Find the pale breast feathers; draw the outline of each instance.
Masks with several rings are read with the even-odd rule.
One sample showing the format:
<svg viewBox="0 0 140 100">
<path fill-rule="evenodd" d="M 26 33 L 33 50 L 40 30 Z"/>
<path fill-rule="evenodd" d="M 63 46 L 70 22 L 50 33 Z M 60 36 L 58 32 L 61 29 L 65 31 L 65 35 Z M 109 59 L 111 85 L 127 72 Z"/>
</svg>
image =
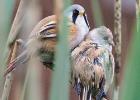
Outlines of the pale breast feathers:
<svg viewBox="0 0 140 100">
<path fill-rule="evenodd" d="M 78 77 L 80 76 L 81 81 L 84 80 L 82 81 L 87 81 L 88 84 L 90 80 L 91 82 L 97 84 L 95 85 L 99 84 L 100 80 L 104 77 L 104 68 L 102 67 L 102 63 L 100 61 L 100 56 L 101 58 L 103 51 L 104 53 L 104 49 L 97 47 L 98 46 L 91 41 L 83 41 L 80 46 L 75 49 L 72 53 L 72 57 L 74 76 L 76 75 Z"/>
</svg>

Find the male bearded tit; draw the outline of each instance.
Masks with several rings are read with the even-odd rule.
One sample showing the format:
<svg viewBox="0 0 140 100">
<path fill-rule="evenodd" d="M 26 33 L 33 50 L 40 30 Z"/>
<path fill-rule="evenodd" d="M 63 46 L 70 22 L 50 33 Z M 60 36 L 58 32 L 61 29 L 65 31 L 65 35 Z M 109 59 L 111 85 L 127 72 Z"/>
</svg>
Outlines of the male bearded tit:
<svg viewBox="0 0 140 100">
<path fill-rule="evenodd" d="M 108 90 L 113 80 L 114 74 L 114 58 L 112 52 L 112 45 L 114 45 L 112 32 L 107 28 L 105 26 L 101 26 L 101 27 L 91 30 L 84 41 L 79 44 L 79 46 L 74 49 L 71 54 L 72 64 L 72 84 L 73 84 L 76 91 L 79 96 L 79 100 L 101 100 L 107 98 L 106 93 Z"/>
<path fill-rule="evenodd" d="M 27 61 L 31 56 L 35 55 L 42 56 L 44 52 L 45 53 L 46 53 L 48 58 L 46 61 L 42 61 L 42 60 L 40 61 L 46 64 L 44 65 L 51 65 L 53 62 L 53 57 L 55 53 L 55 49 L 57 42 L 58 31 L 57 30 L 57 16 L 55 15 L 51 15 L 41 20 L 35 27 L 31 33 L 26 44 L 25 45 L 26 49 L 15 59 L 10 63 L 7 70 L 6 71 L 5 75 L 10 72 L 14 69 L 15 69 L 17 63 L 22 63 Z M 70 50 L 73 50 L 85 37 L 88 34 L 89 30 L 89 24 L 87 18 L 87 14 L 86 16 L 85 10 L 81 5 L 75 4 L 67 8 L 64 12 L 64 17 L 68 18 L 67 19 L 69 32 L 68 37 Z M 50 66 L 46 66 L 52 69 L 54 67 Z"/>
</svg>

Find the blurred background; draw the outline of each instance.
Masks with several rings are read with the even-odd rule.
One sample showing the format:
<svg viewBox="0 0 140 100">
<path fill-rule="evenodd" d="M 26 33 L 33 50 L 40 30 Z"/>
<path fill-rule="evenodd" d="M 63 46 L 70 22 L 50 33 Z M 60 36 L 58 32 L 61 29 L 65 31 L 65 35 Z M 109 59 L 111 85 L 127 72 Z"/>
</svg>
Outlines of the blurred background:
<svg viewBox="0 0 140 100">
<path fill-rule="evenodd" d="M 23 11 L 26 11 L 20 16 L 25 16 L 25 18 L 19 20 L 23 20 L 24 23 L 20 25 L 23 27 L 19 29 L 19 35 L 16 36 L 19 38 L 21 38 L 25 40 L 26 41 L 28 36 L 37 22 L 43 18 L 48 16 L 54 14 L 54 1 L 52 0 L 24 0 L 28 2 L 26 5 L 31 5 L 23 9 Z M 135 5 L 135 0 L 122 0 L 122 45 L 122 53 L 121 57 L 122 57 L 121 63 L 122 61 L 121 69 L 121 73 L 122 73 L 119 79 L 119 83 L 121 83 L 122 78 L 123 74 L 124 64 L 125 59 L 129 50 L 129 45 L 132 38 L 131 38 L 133 34 L 133 26 L 135 25 L 136 15 Z M 107 26 L 113 33 L 114 31 L 114 0 L 99 0 L 99 3 L 101 8 L 101 12 L 103 20 L 103 25 Z M 19 96 L 21 88 L 20 86 L 23 85 L 25 76 L 25 68 L 23 67 L 19 68 L 14 73 L 14 77 L 11 90 L 10 95 L 8 100 L 19 100 Z M 51 82 L 51 77 L 52 73 L 50 69 L 45 69 L 42 64 L 42 67 L 40 67 L 41 73 L 41 82 L 43 98 L 42 100 L 48 100 Z M 74 0 L 73 3 L 79 4 L 83 6 L 86 10 L 91 29 L 95 27 L 95 23 L 93 11 L 94 9 L 92 0 Z M 5 2 L 3 1 L 4 4 L 1 3 L 0 5 L 4 5 L 3 6 L 4 9 L 0 11 L 4 12 L 8 9 L 11 14 L 8 15 L 10 24 L 8 26 L 10 27 L 6 30 L 10 30 L 10 28 L 15 17 L 20 1 L 21 0 L 11 0 L 13 4 L 8 4 L 8 0 L 5 0 Z M 71 86 L 70 91 L 70 100 L 77 100 L 78 98 L 75 92 Z M 0 21 L 1 27 L 4 23 L 5 25 L 4 21 Z M 5 37 L 8 36 L 9 31 L 5 31 L 7 35 L 5 35 Z M 18 48 L 18 51 L 19 53 L 23 50 L 20 48 Z M 11 8 L 6 8 L 11 5 L 12 6 Z M 5 43 L 8 41 L 4 40 L 3 43 Z M 0 54 L 2 53 L 0 50 Z M 0 13 L 0 14 L 4 14 L 2 13 Z M 4 16 L 2 15 L 0 15 L 0 16 Z M 60 92 L 62 91 L 61 89 Z"/>
</svg>

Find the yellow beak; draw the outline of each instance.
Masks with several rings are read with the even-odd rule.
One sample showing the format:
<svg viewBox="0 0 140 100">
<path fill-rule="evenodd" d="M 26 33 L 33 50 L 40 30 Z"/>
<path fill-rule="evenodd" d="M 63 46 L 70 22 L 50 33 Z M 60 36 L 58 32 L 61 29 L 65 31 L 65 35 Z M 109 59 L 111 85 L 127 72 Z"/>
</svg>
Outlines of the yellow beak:
<svg viewBox="0 0 140 100">
<path fill-rule="evenodd" d="M 79 12 L 79 15 L 82 16 L 84 15 L 84 12 Z"/>
</svg>

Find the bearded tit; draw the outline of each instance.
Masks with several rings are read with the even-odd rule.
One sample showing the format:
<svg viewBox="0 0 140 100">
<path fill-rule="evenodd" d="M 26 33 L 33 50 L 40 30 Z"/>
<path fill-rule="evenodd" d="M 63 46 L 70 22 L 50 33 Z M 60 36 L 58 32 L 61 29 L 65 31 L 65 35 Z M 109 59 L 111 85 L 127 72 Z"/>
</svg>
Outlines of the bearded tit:
<svg viewBox="0 0 140 100">
<path fill-rule="evenodd" d="M 112 45 L 114 45 L 112 32 L 107 28 L 105 26 L 101 26 L 101 27 L 91 30 L 84 41 L 79 44 L 79 46 L 74 49 L 71 54 L 72 64 L 72 81 L 75 88 L 78 94 L 80 99 L 78 100 L 90 100 L 94 99 L 98 100 L 102 100 L 102 98 L 107 98 L 106 93 L 108 90 L 113 80 L 114 74 L 114 58 L 112 52 Z"/>
<path fill-rule="evenodd" d="M 8 65 L 8 69 L 6 71 L 5 75 L 15 69 L 17 63 L 19 63 L 19 64 L 27 61 L 31 56 L 35 55 L 42 56 L 43 53 L 46 53 L 48 58 L 47 60 L 43 61 L 40 58 L 41 62 L 45 63 L 45 65 L 51 65 L 53 62 L 53 57 L 55 53 L 55 49 L 57 42 L 58 31 L 57 30 L 57 16 L 55 15 L 51 15 L 41 20 L 35 27 L 29 36 L 28 39 L 27 43 L 25 45 L 26 49 L 15 59 Z M 85 14 L 85 10 L 81 5 L 75 4 L 67 8 L 64 12 L 64 17 L 66 17 L 67 18 L 68 26 L 69 31 L 68 36 L 70 50 L 73 50 L 85 37 L 88 33 L 90 28 L 89 25 L 86 13 Z M 52 69 L 52 66 L 50 66 L 48 67 Z"/>
</svg>

